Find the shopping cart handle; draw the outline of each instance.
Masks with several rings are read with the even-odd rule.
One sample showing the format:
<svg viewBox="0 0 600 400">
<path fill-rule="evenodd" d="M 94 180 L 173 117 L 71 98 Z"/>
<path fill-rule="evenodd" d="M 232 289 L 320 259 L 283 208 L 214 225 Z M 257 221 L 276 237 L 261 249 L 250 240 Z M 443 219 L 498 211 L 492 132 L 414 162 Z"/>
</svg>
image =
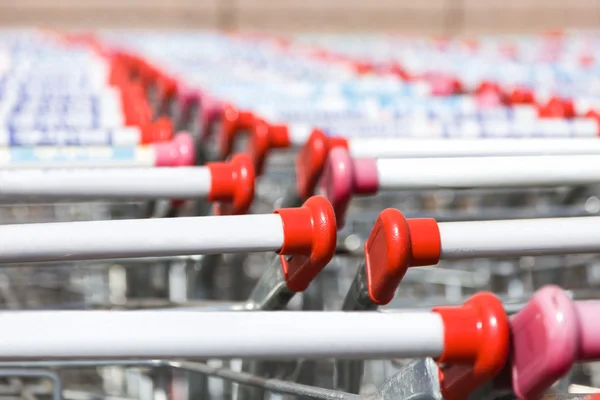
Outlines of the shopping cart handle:
<svg viewBox="0 0 600 400">
<path fill-rule="evenodd" d="M 268 123 L 261 119 L 257 118 L 252 128 L 250 141 L 248 143 L 248 147 L 247 152 L 251 155 L 254 165 L 255 170 L 257 175 L 262 175 L 264 164 L 269 153 L 273 149 L 279 149 L 291 147 L 291 143 L 288 132 L 288 127 L 282 124 L 274 125 Z"/>
<path fill-rule="evenodd" d="M 552 97 L 548 102 L 538 107 L 539 117 L 544 118 L 571 118 L 575 117 L 575 113 L 574 106 L 572 101 L 556 98 L 558 97 Z"/>
<path fill-rule="evenodd" d="M 295 292 L 301 292 L 307 289 L 310 283 L 334 256 L 337 240 L 335 215 L 330 203 L 323 196 L 316 196 L 309 198 L 300 208 L 285 208 L 274 211 L 281 216 L 284 233 L 284 242 L 279 252 L 283 274 L 288 288 Z"/>
<path fill-rule="evenodd" d="M 199 104 L 200 110 L 198 118 L 199 118 L 199 124 L 202 128 L 200 139 L 202 141 L 207 141 L 212 132 L 212 128 L 213 124 L 218 118 L 224 114 L 224 107 L 222 103 L 204 92 L 199 92 Z"/>
<path fill-rule="evenodd" d="M 177 84 L 177 97 L 179 102 L 186 111 L 190 105 L 200 100 L 200 95 L 199 91 L 187 85 L 185 81 L 179 81 Z"/>
<path fill-rule="evenodd" d="M 122 106 L 122 109 L 126 125 L 131 126 L 137 125 L 142 126 L 151 122 L 153 118 L 152 111 L 146 99 L 145 89 L 139 82 L 135 82 L 126 81 L 120 85 Z"/>
<path fill-rule="evenodd" d="M 193 137 L 187 133 L 178 133 L 171 142 L 153 143 L 152 145 L 156 153 L 156 166 L 192 166 L 195 162 L 195 147 Z"/>
<path fill-rule="evenodd" d="M 560 287 L 549 285 L 539 290 L 522 310 L 511 318 L 510 324 L 513 335 L 511 357 L 511 372 L 513 392 L 521 399 L 538 398 L 571 369 L 574 363 L 581 361 L 595 361 L 600 359 L 600 342 L 598 335 L 600 328 L 597 317 L 600 313 L 600 302 L 596 301 L 574 302 Z"/>
<path fill-rule="evenodd" d="M 81 222 L 0 225 L 0 233 L 4 240 L 0 253 L 0 262 L 39 262 L 69 260 L 84 260 L 231 253 L 256 252 L 274 252 L 280 255 L 283 274 L 291 290 L 303 291 L 312 278 L 321 271 L 334 255 L 336 242 L 335 218 L 329 202 L 320 196 L 307 200 L 302 207 L 278 210 L 271 214 L 142 219 L 138 220 L 87 221 Z"/>
<path fill-rule="evenodd" d="M 527 89 L 521 88 L 515 88 L 507 95 L 506 102 L 511 105 L 532 104 L 534 103 L 534 96 L 532 91 Z"/>
<path fill-rule="evenodd" d="M 239 110 L 231 105 L 227 105 L 223 111 L 221 131 L 217 133 L 217 138 L 218 154 L 221 159 L 226 159 L 231 154 L 236 137 L 241 131 L 251 129 L 254 123 L 255 117 L 251 112 Z"/>
<path fill-rule="evenodd" d="M 346 212 L 353 194 L 359 194 L 368 195 L 377 193 L 378 189 L 378 176 L 376 160 L 367 158 L 356 159 L 352 159 L 348 150 L 342 147 L 337 147 L 330 150 L 319 184 L 320 192 L 331 202 L 335 212 L 338 226 L 338 228 L 344 227 Z"/>
<path fill-rule="evenodd" d="M 211 178 L 211 187 L 208 200 L 216 202 L 214 210 L 216 215 L 226 215 L 245 214 L 249 209 L 254 198 L 255 180 L 255 174 L 253 164 L 251 158 L 245 154 L 237 154 L 232 157 L 230 161 L 210 163 L 205 166 L 210 170 Z"/>
<path fill-rule="evenodd" d="M 178 85 L 176 80 L 170 76 L 164 73 L 159 73 L 156 80 L 157 91 L 160 101 L 164 103 L 164 102 L 169 101 L 177 95 L 178 91 Z"/>
<path fill-rule="evenodd" d="M 438 263 L 440 254 L 440 238 L 437 223 L 434 219 L 427 218 L 417 219 L 406 219 L 400 211 L 396 209 L 389 208 L 381 212 L 372 229 L 371 233 L 364 246 L 367 283 L 369 296 L 375 304 L 384 305 L 391 301 L 397 289 L 409 266 L 421 266 L 434 265 Z"/>
<path fill-rule="evenodd" d="M 308 140 L 298 153 L 296 160 L 296 182 L 298 193 L 301 198 L 305 199 L 313 195 L 318 182 L 320 178 L 327 159 L 328 154 L 331 149 L 338 146 L 348 147 L 346 139 L 337 137 L 328 137 L 322 130 L 314 129 Z"/>
<path fill-rule="evenodd" d="M 440 368 L 440 386 L 444 400 L 459 400 L 466 399 L 472 391 L 497 376 L 504 367 L 508 359 L 510 341 L 509 322 L 502 303 L 494 294 L 486 292 L 480 292 L 471 297 L 462 307 L 437 307 L 431 310 L 438 313 L 442 318 L 444 326 L 444 350 L 441 356 L 436 360 Z"/>
<path fill-rule="evenodd" d="M 141 128 L 141 138 L 142 144 L 147 144 L 157 142 L 164 142 L 172 139 L 174 131 L 173 129 L 173 125 L 169 117 L 160 117 L 157 121 L 153 122 L 147 124 Z"/>
</svg>

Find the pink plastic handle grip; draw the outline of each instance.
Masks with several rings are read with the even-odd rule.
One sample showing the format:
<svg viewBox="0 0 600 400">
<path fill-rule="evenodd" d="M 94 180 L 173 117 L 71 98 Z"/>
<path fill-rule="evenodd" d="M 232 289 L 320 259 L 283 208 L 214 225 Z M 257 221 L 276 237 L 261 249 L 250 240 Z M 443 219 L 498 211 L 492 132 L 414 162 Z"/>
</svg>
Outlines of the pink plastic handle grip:
<svg viewBox="0 0 600 400">
<path fill-rule="evenodd" d="M 511 319 L 512 341 L 512 353 L 511 368 L 514 393 L 521 399 L 538 399 L 557 380 L 569 371 L 575 362 L 596 360 L 600 358 L 600 301 L 573 302 L 562 289 L 556 286 L 546 286 L 537 292 L 523 309 Z"/>
<path fill-rule="evenodd" d="M 179 133 L 171 140 L 173 141 L 156 143 L 152 144 L 154 149 L 156 158 L 155 162 L 155 166 L 162 167 L 189 166 L 194 165 L 195 159 L 195 149 L 193 137 L 188 133 Z"/>
<path fill-rule="evenodd" d="M 352 159 L 347 149 L 340 147 L 336 147 L 330 150 L 319 184 L 320 193 L 326 197 L 332 204 L 336 217 L 338 229 L 343 227 L 347 210 L 351 199 L 354 194 L 373 194 L 377 192 L 378 188 L 378 177 L 377 173 L 376 160 L 372 159 Z"/>
<path fill-rule="evenodd" d="M 600 360 L 600 301 L 581 301 L 575 303 L 575 307 L 578 314 L 580 327 L 580 346 L 578 361 L 585 361 Z"/>
<path fill-rule="evenodd" d="M 563 290 L 556 286 L 546 286 L 537 292 L 526 306 L 517 314 L 512 317 L 510 322 L 512 334 L 512 349 L 511 372 L 514 392 L 519 399 L 538 399 L 557 380 L 569 371 L 578 356 L 578 340 L 580 333 L 577 312 L 573 303 Z"/>
</svg>

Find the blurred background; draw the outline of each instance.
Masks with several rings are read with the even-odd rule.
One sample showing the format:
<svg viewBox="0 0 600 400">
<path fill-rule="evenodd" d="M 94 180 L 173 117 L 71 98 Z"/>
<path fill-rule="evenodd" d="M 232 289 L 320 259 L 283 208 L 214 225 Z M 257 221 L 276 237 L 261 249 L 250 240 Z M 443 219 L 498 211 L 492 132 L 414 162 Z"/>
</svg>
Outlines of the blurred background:
<svg viewBox="0 0 600 400">
<path fill-rule="evenodd" d="M 498 33 L 526 33 L 558 28 L 598 28 L 600 24 L 600 1 L 592 0 L 363 0 L 164 0 L 0 0 L 0 26 L 5 27 L 40 25 L 49 25 L 59 28 L 231 29 L 245 31 L 259 30 L 279 33 L 308 32 L 384 32 L 444 35 L 468 35 Z"/>
</svg>

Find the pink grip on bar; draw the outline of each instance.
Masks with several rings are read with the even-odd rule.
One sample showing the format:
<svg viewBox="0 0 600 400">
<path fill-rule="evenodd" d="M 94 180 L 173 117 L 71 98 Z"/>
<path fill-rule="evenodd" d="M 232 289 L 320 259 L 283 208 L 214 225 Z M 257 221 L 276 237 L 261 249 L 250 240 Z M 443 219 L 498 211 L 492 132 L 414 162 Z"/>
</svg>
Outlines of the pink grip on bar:
<svg viewBox="0 0 600 400">
<path fill-rule="evenodd" d="M 194 164 L 195 160 L 195 149 L 193 137 L 187 133 L 180 133 L 176 135 L 172 141 L 152 144 L 156 155 L 155 165 L 161 167 L 190 166 Z"/>
<path fill-rule="evenodd" d="M 361 159 L 353 160 L 350 155 L 347 149 L 340 147 L 336 147 L 330 150 L 321 178 L 319 185 L 322 194 L 326 196 L 331 203 L 334 209 L 338 228 L 343 226 L 347 209 L 353 194 L 373 194 L 377 192 L 378 188 L 378 177 L 375 159 Z"/>
<path fill-rule="evenodd" d="M 183 107 L 188 108 L 194 101 L 199 101 L 200 93 L 195 89 L 185 84 L 185 80 L 180 80 L 182 81 L 178 81 L 178 86 L 177 96 Z"/>
<path fill-rule="evenodd" d="M 511 365 L 511 372 L 513 384 L 513 390 L 519 399 L 539 399 L 551 385 L 569 371 L 576 359 L 579 351 L 578 343 L 580 332 L 577 313 L 574 304 L 561 288 L 554 286 L 547 286 L 537 291 L 527 305 L 517 314 L 512 317 L 510 322 L 512 334 Z"/>
<path fill-rule="evenodd" d="M 209 137 L 212 132 L 212 125 L 218 117 L 222 114 L 223 110 L 223 104 L 217 100 L 205 94 L 200 96 L 199 105 L 200 103 L 200 112 L 198 117 L 200 120 L 200 127 L 202 125 L 201 140 L 205 140 Z"/>
<path fill-rule="evenodd" d="M 377 167 L 376 159 L 366 158 L 360 158 L 358 159 L 353 159 L 354 184 L 355 192 L 359 194 L 372 194 L 377 193 L 379 187 Z"/>
<path fill-rule="evenodd" d="M 575 307 L 578 314 L 580 327 L 580 340 L 579 361 L 583 361 L 600 360 L 600 301 L 581 301 L 575 303 Z"/>
</svg>

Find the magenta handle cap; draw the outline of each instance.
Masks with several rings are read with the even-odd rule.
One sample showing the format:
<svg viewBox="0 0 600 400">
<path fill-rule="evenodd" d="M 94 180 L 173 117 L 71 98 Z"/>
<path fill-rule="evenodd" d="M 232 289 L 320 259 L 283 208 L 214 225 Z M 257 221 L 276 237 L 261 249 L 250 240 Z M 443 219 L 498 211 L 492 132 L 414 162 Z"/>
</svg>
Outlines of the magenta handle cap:
<svg viewBox="0 0 600 400">
<path fill-rule="evenodd" d="M 319 184 L 319 193 L 329 200 L 333 208 L 338 229 L 343 227 L 347 209 L 352 196 L 354 187 L 353 182 L 353 169 L 352 160 L 347 150 L 343 148 L 334 148 L 329 153 Z"/>
<path fill-rule="evenodd" d="M 163 167 L 190 166 L 194 165 L 195 159 L 195 149 L 194 140 L 191 134 L 184 132 L 176 134 L 172 141 L 153 144 L 156 156 L 155 166 Z"/>
<path fill-rule="evenodd" d="M 364 195 L 377 193 L 378 189 L 378 180 L 376 160 L 367 158 L 353 159 L 346 148 L 342 147 L 334 147 L 330 151 L 320 179 L 319 186 L 320 193 L 330 201 L 334 209 L 338 228 L 343 227 L 347 210 L 353 195 L 358 194 Z"/>
<path fill-rule="evenodd" d="M 512 335 L 511 352 L 511 372 L 514 392 L 519 399 L 539 399 L 547 389 L 570 370 L 577 359 L 579 348 L 580 329 L 575 305 L 562 289 L 556 286 L 550 285 L 538 290 L 528 304 L 517 314 L 512 317 L 510 323 Z"/>
</svg>

